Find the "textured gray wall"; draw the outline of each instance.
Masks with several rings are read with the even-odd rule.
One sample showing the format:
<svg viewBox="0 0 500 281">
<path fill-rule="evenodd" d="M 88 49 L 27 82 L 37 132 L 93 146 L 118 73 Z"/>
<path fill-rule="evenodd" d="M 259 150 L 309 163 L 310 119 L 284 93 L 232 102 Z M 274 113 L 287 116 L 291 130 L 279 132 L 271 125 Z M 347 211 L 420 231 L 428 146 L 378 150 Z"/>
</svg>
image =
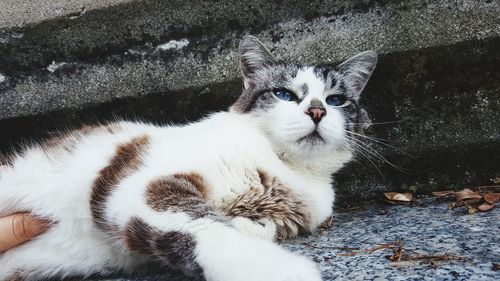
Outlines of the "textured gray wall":
<svg viewBox="0 0 500 281">
<path fill-rule="evenodd" d="M 389 140 L 391 148 L 374 142 L 372 146 L 391 162 L 404 168 L 402 172 L 372 155 L 371 161 L 361 158 L 337 176 L 337 185 L 344 196 L 373 197 L 381 190 L 415 188 L 423 192 L 437 188 L 488 183 L 489 178 L 499 176 L 500 150 L 500 102 L 499 93 L 500 5 L 498 1 L 447 0 L 425 1 L 333 1 L 236 1 L 148 1 L 144 0 L 114 1 L 4 1 L 0 4 L 0 147 L 3 152 L 11 151 L 13 145 L 32 138 L 44 138 L 52 131 L 96 120 L 108 120 L 115 117 L 142 118 L 159 122 L 194 120 L 209 111 L 224 109 L 238 96 L 241 89 L 236 48 L 239 38 L 247 32 L 260 37 L 279 58 L 290 61 L 336 63 L 362 50 L 373 49 L 380 54 L 380 63 L 364 94 L 363 101 L 375 123 L 370 136 Z"/>
</svg>

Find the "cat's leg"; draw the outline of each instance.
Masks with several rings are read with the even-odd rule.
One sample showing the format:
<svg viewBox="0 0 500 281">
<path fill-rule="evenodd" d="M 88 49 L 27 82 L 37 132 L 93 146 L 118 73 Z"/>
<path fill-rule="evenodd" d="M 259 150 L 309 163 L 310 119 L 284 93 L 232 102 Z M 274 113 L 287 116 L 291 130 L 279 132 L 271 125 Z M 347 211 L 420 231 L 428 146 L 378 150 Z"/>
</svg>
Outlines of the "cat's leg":
<svg viewBox="0 0 500 281">
<path fill-rule="evenodd" d="M 149 184 L 145 193 L 145 204 L 133 208 L 137 210 L 123 227 L 123 236 L 124 244 L 130 251 L 151 256 L 163 265 L 179 270 L 192 277 L 212 281 L 252 281 L 256 280 L 281 281 L 321 281 L 319 270 L 314 263 L 303 257 L 291 253 L 270 242 L 248 236 L 241 233 L 234 228 L 230 218 L 225 216 L 206 204 L 203 194 L 204 190 L 197 180 L 185 175 L 174 175 L 167 177 L 161 178 Z M 120 208 L 112 200 L 109 205 L 110 208 Z"/>
<path fill-rule="evenodd" d="M 244 220 L 239 219 L 235 225 L 238 230 L 255 237 L 265 237 L 274 232 L 273 238 L 280 240 L 289 238 L 293 238 L 302 233 L 307 233 L 312 231 L 310 220 L 309 208 L 305 204 L 305 200 L 293 192 L 276 177 L 264 176 L 260 173 L 262 188 L 252 188 L 248 191 L 240 195 L 229 204 L 223 208 L 224 213 L 230 216 L 247 218 Z"/>
</svg>

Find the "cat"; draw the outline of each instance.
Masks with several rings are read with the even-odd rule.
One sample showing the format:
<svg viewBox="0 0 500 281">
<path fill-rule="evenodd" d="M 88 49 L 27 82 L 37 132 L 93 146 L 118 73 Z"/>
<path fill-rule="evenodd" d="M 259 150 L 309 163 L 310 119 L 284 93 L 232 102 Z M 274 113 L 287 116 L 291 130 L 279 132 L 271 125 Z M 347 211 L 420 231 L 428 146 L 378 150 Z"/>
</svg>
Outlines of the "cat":
<svg viewBox="0 0 500 281">
<path fill-rule="evenodd" d="M 219 112 L 191 124 L 175 126 L 157 126 L 145 123 L 120 121 L 99 125 L 90 125 L 30 147 L 10 158 L 0 176 L 0 216 L 22 211 L 29 211 L 36 215 L 56 222 L 47 232 L 30 241 L 0 255 L 0 280 L 37 280 L 50 277 L 104 275 L 120 270 L 133 272 L 152 262 L 196 280 L 239 281 L 249 280 L 286 281 L 322 281 L 318 266 L 306 258 L 282 249 L 274 241 L 312 232 L 331 216 L 334 199 L 331 176 L 354 156 L 357 137 L 369 122 L 366 112 L 359 104 L 360 95 L 376 65 L 377 55 L 372 51 L 363 52 L 336 66 L 289 64 L 276 60 L 257 38 L 247 35 L 240 41 L 240 63 L 244 82 L 243 93 L 227 111 Z"/>
</svg>

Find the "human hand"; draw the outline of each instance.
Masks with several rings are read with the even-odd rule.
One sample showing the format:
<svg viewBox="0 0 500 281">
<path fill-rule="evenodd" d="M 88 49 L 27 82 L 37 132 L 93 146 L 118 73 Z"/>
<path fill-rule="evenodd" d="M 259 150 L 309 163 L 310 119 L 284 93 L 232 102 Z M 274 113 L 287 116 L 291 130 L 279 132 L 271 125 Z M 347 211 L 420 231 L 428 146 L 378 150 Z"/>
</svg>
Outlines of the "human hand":
<svg viewBox="0 0 500 281">
<path fill-rule="evenodd" d="M 42 219 L 36 218 L 27 213 L 16 213 L 14 214 L 0 218 L 0 252 L 3 252 L 23 243 L 44 232 L 50 228 L 52 222 Z"/>
<path fill-rule="evenodd" d="M 0 253 L 8 250 L 31 239 L 36 236 L 44 232 L 50 228 L 52 222 L 42 219 L 36 218 L 27 213 L 16 213 L 11 215 L 3 217 L 0 217 Z M 4 165 L 0 165 L 0 173 L 8 168 Z"/>
</svg>

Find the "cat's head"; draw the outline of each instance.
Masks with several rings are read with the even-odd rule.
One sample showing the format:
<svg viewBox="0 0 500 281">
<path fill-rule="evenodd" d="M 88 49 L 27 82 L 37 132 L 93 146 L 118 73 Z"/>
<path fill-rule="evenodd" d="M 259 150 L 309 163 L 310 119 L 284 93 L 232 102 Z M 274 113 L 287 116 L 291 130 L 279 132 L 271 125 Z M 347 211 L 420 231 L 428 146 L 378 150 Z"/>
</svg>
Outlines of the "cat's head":
<svg viewBox="0 0 500 281">
<path fill-rule="evenodd" d="M 277 151 L 289 157 L 301 159 L 305 156 L 319 155 L 328 157 L 330 153 L 345 153 L 348 161 L 356 144 L 357 134 L 361 134 L 363 129 L 369 122 L 366 112 L 359 105 L 360 95 L 375 67 L 377 62 L 377 55 L 372 51 L 367 51 L 359 54 L 336 66 L 287 64 L 275 60 L 265 46 L 256 38 L 252 36 L 245 36 L 240 43 L 240 59 L 244 82 L 244 91 L 235 104 L 231 107 L 231 111 L 249 115 L 256 118 L 258 124 L 268 137 Z"/>
</svg>

